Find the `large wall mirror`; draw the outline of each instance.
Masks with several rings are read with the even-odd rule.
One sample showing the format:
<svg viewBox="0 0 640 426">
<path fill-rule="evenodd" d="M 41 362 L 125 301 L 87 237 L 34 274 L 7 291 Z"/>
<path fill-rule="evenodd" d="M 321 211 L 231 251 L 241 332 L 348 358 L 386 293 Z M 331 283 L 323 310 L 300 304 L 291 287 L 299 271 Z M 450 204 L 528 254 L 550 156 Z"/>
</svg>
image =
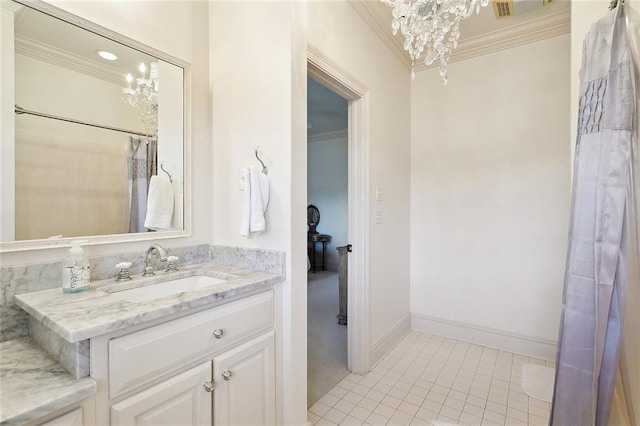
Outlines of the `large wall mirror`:
<svg viewBox="0 0 640 426">
<path fill-rule="evenodd" d="M 93 242 L 123 241 L 188 235 L 185 165 L 188 148 L 188 64 L 41 2 L 24 1 L 2 1 L 2 52 L 1 71 L 2 84 L 1 177 L 0 250 L 5 251 L 68 244 L 69 239 L 85 238 Z"/>
</svg>

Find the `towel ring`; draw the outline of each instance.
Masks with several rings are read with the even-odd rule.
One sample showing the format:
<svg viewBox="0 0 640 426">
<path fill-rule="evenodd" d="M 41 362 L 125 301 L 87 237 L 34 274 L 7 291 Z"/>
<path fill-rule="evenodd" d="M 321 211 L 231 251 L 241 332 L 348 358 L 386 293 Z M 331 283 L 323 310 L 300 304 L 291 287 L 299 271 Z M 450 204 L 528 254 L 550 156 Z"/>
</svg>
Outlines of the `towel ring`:
<svg viewBox="0 0 640 426">
<path fill-rule="evenodd" d="M 160 166 L 161 170 L 167 174 L 171 183 L 173 183 L 171 174 L 165 169 L 163 164 L 161 162 Z"/>
<path fill-rule="evenodd" d="M 258 148 L 255 148 L 254 150 L 257 160 L 261 163 L 262 167 L 262 173 L 265 173 L 263 174 L 268 175 L 268 169 L 264 163 L 260 158 L 258 154 Z"/>
</svg>

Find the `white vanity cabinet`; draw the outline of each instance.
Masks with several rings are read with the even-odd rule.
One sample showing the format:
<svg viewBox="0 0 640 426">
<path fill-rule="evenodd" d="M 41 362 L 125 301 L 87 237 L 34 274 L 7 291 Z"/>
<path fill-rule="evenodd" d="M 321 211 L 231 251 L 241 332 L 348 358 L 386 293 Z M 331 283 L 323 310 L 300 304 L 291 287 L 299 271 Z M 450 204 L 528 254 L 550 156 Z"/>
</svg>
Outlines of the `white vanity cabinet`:
<svg viewBox="0 0 640 426">
<path fill-rule="evenodd" d="M 214 379 L 216 386 L 214 393 L 214 425 L 275 425 L 275 385 L 274 334 L 270 332 L 247 343 L 213 357 Z"/>
<path fill-rule="evenodd" d="M 97 404 L 97 424 L 132 425 L 274 425 L 276 407 L 274 309 L 274 294 L 271 290 L 252 295 L 192 314 L 128 333 L 120 332 L 92 339 L 92 375 L 98 383 Z"/>
<path fill-rule="evenodd" d="M 138 425 L 173 425 L 194 426 L 211 424 L 212 406 L 211 390 L 212 390 L 211 379 L 212 373 L 211 362 L 206 362 L 134 395 L 111 406 L 111 426 Z"/>
</svg>

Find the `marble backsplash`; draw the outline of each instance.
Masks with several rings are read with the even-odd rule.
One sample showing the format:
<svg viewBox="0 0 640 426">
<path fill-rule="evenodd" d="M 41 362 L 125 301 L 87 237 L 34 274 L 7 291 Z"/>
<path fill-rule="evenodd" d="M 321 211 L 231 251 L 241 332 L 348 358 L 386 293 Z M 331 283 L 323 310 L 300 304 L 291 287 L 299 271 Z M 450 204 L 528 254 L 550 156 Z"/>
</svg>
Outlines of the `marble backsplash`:
<svg viewBox="0 0 640 426">
<path fill-rule="evenodd" d="M 29 335 L 29 323 L 27 314 L 15 305 L 14 296 L 18 294 L 61 287 L 62 273 L 62 260 L 48 263 L 3 266 L 0 270 L 0 342 L 15 339 Z M 187 265 L 211 262 L 222 265 L 227 265 L 285 275 L 285 253 L 280 251 L 205 245 L 197 245 L 178 248 L 167 249 L 167 254 L 180 257 L 178 265 Z M 107 279 L 116 275 L 115 264 L 124 261 L 133 262 L 130 271 L 132 275 L 141 274 L 144 268 L 144 258 L 147 252 L 130 252 L 107 256 L 90 258 L 92 281 Z"/>
<path fill-rule="evenodd" d="M 219 246 L 209 246 L 209 261 L 215 264 L 234 266 L 240 268 L 250 269 L 260 271 L 282 275 L 283 277 L 286 275 L 285 252 L 263 249 L 254 249 L 237 247 Z"/>
</svg>

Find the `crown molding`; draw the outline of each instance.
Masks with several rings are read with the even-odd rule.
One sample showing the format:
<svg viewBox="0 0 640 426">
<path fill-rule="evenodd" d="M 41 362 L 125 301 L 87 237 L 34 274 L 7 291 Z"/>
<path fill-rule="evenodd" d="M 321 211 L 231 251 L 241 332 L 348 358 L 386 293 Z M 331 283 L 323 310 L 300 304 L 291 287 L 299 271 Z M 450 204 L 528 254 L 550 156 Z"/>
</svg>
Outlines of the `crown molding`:
<svg viewBox="0 0 640 426">
<path fill-rule="evenodd" d="M 566 10 L 506 28 L 480 36 L 461 41 L 452 53 L 448 63 L 461 61 L 515 47 L 570 33 L 570 10 Z M 416 72 L 438 67 L 440 62 L 436 60 L 433 64 L 427 65 L 421 62 L 414 67 Z"/>
<path fill-rule="evenodd" d="M 411 70 L 411 60 L 408 54 L 398 43 L 395 36 L 393 36 L 391 26 L 391 16 L 389 13 L 389 21 L 384 21 L 375 11 L 370 0 L 351 0 L 347 2 L 360 16 L 364 21 L 373 31 L 378 37 L 391 51 L 408 70 Z"/>
<path fill-rule="evenodd" d="M 122 86 L 124 80 L 123 73 L 102 63 L 97 61 L 92 61 L 69 52 L 20 35 L 15 35 L 15 52 L 22 55 L 87 75 Z"/>
<path fill-rule="evenodd" d="M 335 139 L 348 138 L 348 129 L 342 129 L 340 130 L 328 131 L 308 136 L 307 139 L 308 143 Z"/>
<path fill-rule="evenodd" d="M 565 10 L 511 26 L 473 38 L 463 39 L 453 51 L 448 63 L 460 61 L 506 49 L 517 47 L 526 44 L 570 33 L 570 10 Z M 411 61 L 398 37 L 392 35 L 390 23 L 383 20 L 375 10 L 373 3 L 369 0 L 352 0 L 348 2 L 386 46 L 395 54 L 408 70 L 411 70 Z M 414 68 L 416 72 L 440 66 L 436 60 L 432 65 L 427 65 L 422 62 L 417 63 Z"/>
</svg>

